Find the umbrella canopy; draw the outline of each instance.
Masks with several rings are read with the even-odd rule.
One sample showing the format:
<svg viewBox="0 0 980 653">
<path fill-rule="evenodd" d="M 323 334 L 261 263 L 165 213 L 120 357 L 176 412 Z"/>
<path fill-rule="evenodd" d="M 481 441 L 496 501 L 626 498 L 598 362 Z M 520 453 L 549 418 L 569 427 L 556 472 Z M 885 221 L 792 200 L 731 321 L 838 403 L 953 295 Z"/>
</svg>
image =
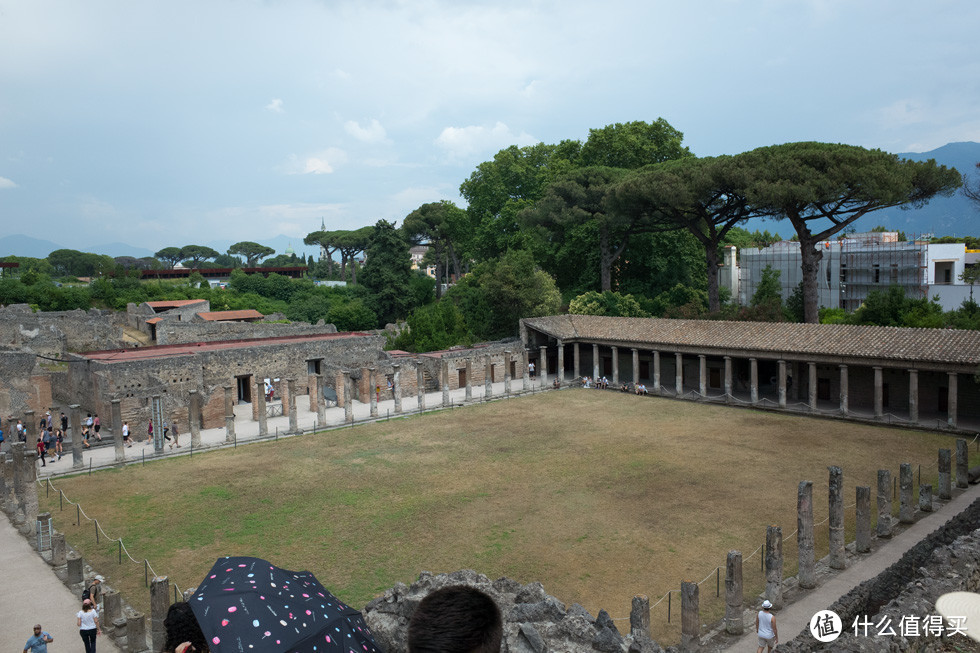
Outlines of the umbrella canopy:
<svg viewBox="0 0 980 653">
<path fill-rule="evenodd" d="M 359 611 L 346 605 L 325 589 L 310 572 L 297 572 L 281 569 L 264 560 L 250 557 L 227 557 L 218 560 L 190 599 L 191 607 L 214 653 L 251 651 L 293 653 L 317 653 L 337 651 L 347 653 L 380 653 Z"/>
</svg>

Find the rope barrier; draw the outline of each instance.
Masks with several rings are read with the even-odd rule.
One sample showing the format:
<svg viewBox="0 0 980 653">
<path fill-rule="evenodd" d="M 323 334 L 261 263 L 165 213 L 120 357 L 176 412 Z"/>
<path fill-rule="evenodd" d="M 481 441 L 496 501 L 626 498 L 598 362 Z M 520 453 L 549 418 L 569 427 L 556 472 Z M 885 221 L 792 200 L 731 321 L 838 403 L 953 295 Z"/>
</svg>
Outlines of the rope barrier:
<svg viewBox="0 0 980 653">
<path fill-rule="evenodd" d="M 70 505 L 75 505 L 79 515 L 83 516 L 88 521 L 94 521 L 98 530 L 109 542 L 119 543 L 121 550 L 132 563 L 139 564 L 145 564 L 154 577 L 158 576 L 146 560 L 140 561 L 132 557 L 121 537 L 117 538 L 111 537 L 102 527 L 96 519 L 89 517 L 81 506 L 79 502 L 74 502 L 65 495 L 64 492 L 54 486 L 49 477 L 43 480 L 37 479 L 37 483 L 43 487 L 45 484 L 51 489 L 60 493 L 62 499 Z M 176 582 L 172 582 L 175 588 L 180 591 Z"/>
</svg>

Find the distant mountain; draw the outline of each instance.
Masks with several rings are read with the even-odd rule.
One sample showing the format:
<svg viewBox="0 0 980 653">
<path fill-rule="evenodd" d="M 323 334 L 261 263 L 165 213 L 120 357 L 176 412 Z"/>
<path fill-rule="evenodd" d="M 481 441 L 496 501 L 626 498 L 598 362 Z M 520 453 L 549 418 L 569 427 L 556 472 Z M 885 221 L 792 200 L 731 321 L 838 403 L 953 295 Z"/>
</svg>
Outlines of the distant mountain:
<svg viewBox="0 0 980 653">
<path fill-rule="evenodd" d="M 319 258 L 319 247 L 310 246 L 304 245 L 302 237 L 297 238 L 293 238 L 283 235 L 279 235 L 275 237 L 255 240 L 260 244 L 273 248 L 276 253 L 272 256 L 277 256 L 286 253 L 287 248 L 291 247 L 298 257 L 302 256 L 304 259 L 312 254 L 315 260 Z M 233 240 L 227 239 L 209 241 L 203 244 L 214 249 L 222 254 L 226 253 L 229 247 L 233 244 L 242 240 L 241 238 Z"/>
<path fill-rule="evenodd" d="M 107 255 L 114 258 L 126 256 L 135 258 L 152 257 L 156 250 L 152 250 L 144 248 L 136 247 L 120 242 L 114 242 L 105 244 L 93 244 L 83 248 L 77 248 L 81 251 L 98 254 Z"/>
<path fill-rule="evenodd" d="M 63 246 L 51 241 L 34 238 L 20 234 L 8 235 L 0 238 L 0 256 L 8 256 L 13 255 L 25 257 L 40 258 L 46 258 L 53 251 L 64 248 Z"/>
</svg>

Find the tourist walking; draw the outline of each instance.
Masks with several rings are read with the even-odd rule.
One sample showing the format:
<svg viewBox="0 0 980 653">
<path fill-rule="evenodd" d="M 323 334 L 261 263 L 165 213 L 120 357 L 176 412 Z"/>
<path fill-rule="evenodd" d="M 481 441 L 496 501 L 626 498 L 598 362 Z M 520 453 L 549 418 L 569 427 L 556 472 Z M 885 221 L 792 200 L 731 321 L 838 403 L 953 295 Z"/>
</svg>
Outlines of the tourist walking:
<svg viewBox="0 0 980 653">
<path fill-rule="evenodd" d="M 148 429 L 147 427 L 148 438 L 146 444 L 150 444 L 152 440 L 153 434 L 153 425 L 152 420 L 151 418 L 148 422 Z"/>
<path fill-rule="evenodd" d="M 778 643 L 778 633 L 775 616 L 770 613 L 772 606 L 770 600 L 765 600 L 762 605 L 762 609 L 758 612 L 755 623 L 759 645 L 756 653 L 763 653 L 763 649 L 767 648 L 769 653 L 771 653 Z"/>
<path fill-rule="evenodd" d="M 171 425 L 171 429 L 173 437 L 173 442 L 170 447 L 173 448 L 173 446 L 180 447 L 179 440 L 179 433 L 178 424 L 175 420 Z"/>
<path fill-rule="evenodd" d="M 85 653 L 96 653 L 96 641 L 100 628 L 98 611 L 95 608 L 91 599 L 84 599 L 82 609 L 77 614 L 77 623 L 80 635 L 84 645 Z"/>
<path fill-rule="evenodd" d="M 41 463 L 42 463 L 42 467 L 46 466 L 45 457 L 45 446 L 43 442 L 41 437 L 38 437 L 35 447 L 37 452 L 37 456 Z"/>
<path fill-rule="evenodd" d="M 28 639 L 24 648 L 23 653 L 47 653 L 47 644 L 53 642 L 52 636 L 47 632 L 43 630 L 41 624 L 35 624 L 33 631 L 33 636 Z"/>
<path fill-rule="evenodd" d="M 122 428 L 122 433 L 123 441 L 124 445 L 131 448 L 132 444 L 130 441 L 130 429 L 128 425 L 128 422 L 124 422 Z"/>
<path fill-rule="evenodd" d="M 102 441 L 100 434 L 101 423 L 98 414 L 95 414 L 93 418 L 93 427 L 95 436 L 97 441 Z"/>
</svg>

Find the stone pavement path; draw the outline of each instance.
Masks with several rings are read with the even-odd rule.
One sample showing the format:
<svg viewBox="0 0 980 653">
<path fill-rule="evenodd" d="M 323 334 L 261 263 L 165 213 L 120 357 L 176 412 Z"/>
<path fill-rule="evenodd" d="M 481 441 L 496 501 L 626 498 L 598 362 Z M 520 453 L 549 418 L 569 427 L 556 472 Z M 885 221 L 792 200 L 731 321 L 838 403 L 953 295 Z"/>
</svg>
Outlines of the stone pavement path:
<svg viewBox="0 0 980 653">
<path fill-rule="evenodd" d="M 0 515 L 0 566 L 3 589 L 0 593 L 0 650 L 8 652 L 22 651 L 35 623 L 39 623 L 52 635 L 54 642 L 48 646 L 50 653 L 66 653 L 85 650 L 78 632 L 76 615 L 81 605 L 81 599 L 66 587 L 46 562 L 34 552 L 30 544 L 12 525 L 4 515 Z M 100 634 L 96 646 L 100 653 L 119 653 L 119 649 L 106 637 Z"/>
<path fill-rule="evenodd" d="M 964 490 L 954 490 L 954 498 L 936 511 L 925 516 L 889 540 L 879 541 L 879 545 L 872 553 L 849 559 L 849 566 L 843 571 L 830 576 L 824 583 L 806 593 L 803 597 L 775 613 L 781 643 L 787 643 L 801 633 L 815 613 L 827 608 L 839 598 L 861 583 L 875 577 L 900 559 L 902 555 L 925 537 L 964 510 L 980 497 L 980 485 L 973 485 Z M 754 630 L 754 611 L 751 618 L 746 620 L 746 634 L 725 647 L 714 649 L 748 653 L 757 649 L 758 640 Z"/>
</svg>

